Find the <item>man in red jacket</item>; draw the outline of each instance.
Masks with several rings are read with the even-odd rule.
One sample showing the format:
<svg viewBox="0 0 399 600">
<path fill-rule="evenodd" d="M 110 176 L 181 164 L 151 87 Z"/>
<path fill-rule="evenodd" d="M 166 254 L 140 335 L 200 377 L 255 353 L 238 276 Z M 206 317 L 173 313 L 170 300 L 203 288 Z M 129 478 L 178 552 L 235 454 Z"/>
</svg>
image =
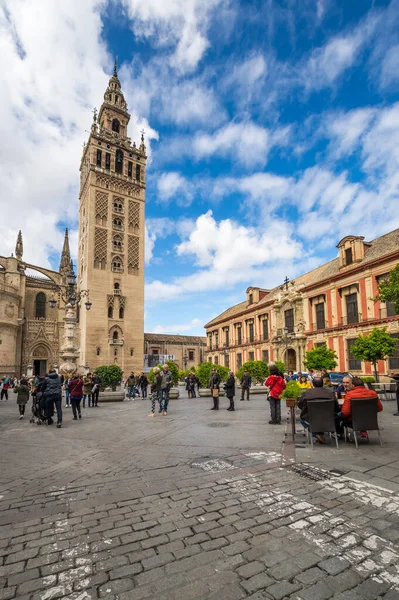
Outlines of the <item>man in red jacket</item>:
<svg viewBox="0 0 399 600">
<path fill-rule="evenodd" d="M 351 378 L 347 376 L 343 378 L 343 384 L 345 388 L 345 396 L 344 403 L 341 410 L 341 417 L 345 426 L 352 427 L 352 409 L 351 411 L 352 402 L 359 398 L 375 398 L 377 401 L 377 412 L 381 412 L 383 410 L 383 406 L 376 392 L 365 387 L 363 381 L 358 377 L 354 377 L 351 381 Z M 361 437 L 367 437 L 367 432 L 360 432 Z"/>
</svg>

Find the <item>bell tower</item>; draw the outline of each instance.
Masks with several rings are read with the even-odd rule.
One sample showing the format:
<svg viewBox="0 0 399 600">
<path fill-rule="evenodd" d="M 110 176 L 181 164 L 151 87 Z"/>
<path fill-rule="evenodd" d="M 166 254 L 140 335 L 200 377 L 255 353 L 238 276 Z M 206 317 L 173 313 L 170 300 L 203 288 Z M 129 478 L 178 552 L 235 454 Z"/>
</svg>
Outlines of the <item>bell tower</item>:
<svg viewBox="0 0 399 600">
<path fill-rule="evenodd" d="M 145 207 L 146 153 L 143 132 L 139 147 L 126 135 L 130 117 L 119 79 L 115 62 L 114 72 L 109 81 L 99 113 L 94 109 L 91 130 L 88 141 L 84 146 L 80 169 L 79 245 L 78 254 L 78 288 L 89 290 L 92 307 L 90 311 L 80 310 L 80 364 L 88 366 L 91 371 L 98 366 L 106 364 L 117 364 L 127 373 L 131 371 L 141 371 L 143 367 L 144 323 L 144 229 Z"/>
</svg>

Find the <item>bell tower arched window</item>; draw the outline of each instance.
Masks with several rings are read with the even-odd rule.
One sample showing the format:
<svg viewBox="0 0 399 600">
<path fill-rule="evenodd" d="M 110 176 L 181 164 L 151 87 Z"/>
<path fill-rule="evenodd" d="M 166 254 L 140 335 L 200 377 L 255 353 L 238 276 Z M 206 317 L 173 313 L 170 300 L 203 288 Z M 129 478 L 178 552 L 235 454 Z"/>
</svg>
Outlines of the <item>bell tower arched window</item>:
<svg viewBox="0 0 399 600">
<path fill-rule="evenodd" d="M 114 131 L 118 133 L 120 132 L 120 123 L 118 119 L 114 118 L 112 121 L 112 131 Z"/>
<path fill-rule="evenodd" d="M 36 295 L 35 306 L 35 317 L 38 318 L 45 318 L 46 316 L 46 298 L 45 293 L 41 292 Z"/>
<path fill-rule="evenodd" d="M 108 318 L 113 318 L 113 306 L 111 305 L 109 306 L 108 307 Z"/>
<path fill-rule="evenodd" d="M 117 341 L 119 336 L 118 333 L 118 331 L 116 330 L 114 330 L 113 335 L 112 337 L 114 341 Z"/>
<path fill-rule="evenodd" d="M 115 171 L 118 173 L 122 173 L 123 171 L 123 154 L 122 150 L 118 149 L 117 149 L 116 153 L 115 164 Z"/>
</svg>

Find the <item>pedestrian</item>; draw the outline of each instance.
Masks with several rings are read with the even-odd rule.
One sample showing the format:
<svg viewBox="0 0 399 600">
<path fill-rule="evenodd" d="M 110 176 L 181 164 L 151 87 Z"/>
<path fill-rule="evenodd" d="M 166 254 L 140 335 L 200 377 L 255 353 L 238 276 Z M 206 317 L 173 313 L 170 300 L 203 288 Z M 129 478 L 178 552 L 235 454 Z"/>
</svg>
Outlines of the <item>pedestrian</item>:
<svg viewBox="0 0 399 600">
<path fill-rule="evenodd" d="M 17 402 L 19 410 L 19 415 L 20 413 L 19 420 L 23 419 L 25 412 L 25 407 L 29 399 L 30 394 L 30 390 L 27 379 L 21 379 L 20 385 L 15 387 L 14 388 L 14 393 L 17 393 Z"/>
<path fill-rule="evenodd" d="M 284 374 L 280 371 L 275 363 L 276 362 L 270 361 L 268 364 L 269 372 L 269 374 L 272 367 L 274 370 L 275 374 L 284 378 Z"/>
<path fill-rule="evenodd" d="M 8 401 L 8 391 L 10 384 L 10 378 L 8 377 L 4 377 L 2 380 L 2 386 L 0 396 L 0 401 L 2 401 L 5 396 L 6 401 L 7 399 Z"/>
<path fill-rule="evenodd" d="M 155 413 L 155 406 L 158 401 L 159 403 L 159 397 L 161 392 L 162 376 L 158 367 L 153 368 L 153 381 L 150 388 L 151 394 L 151 411 L 148 416 L 153 417 Z"/>
<path fill-rule="evenodd" d="M 167 415 L 169 399 L 170 390 L 173 384 L 173 378 L 172 374 L 169 370 L 167 363 L 163 367 L 161 389 L 161 393 L 160 412 L 162 411 L 163 416 Z"/>
<path fill-rule="evenodd" d="M 240 381 L 241 387 L 241 401 L 244 401 L 245 394 L 245 392 L 247 397 L 247 401 L 249 401 L 249 392 L 252 382 L 251 376 L 250 375 L 248 371 L 248 369 L 245 369 Z"/>
<path fill-rule="evenodd" d="M 42 386 L 43 397 L 45 401 L 45 412 L 48 426 L 53 424 L 54 406 L 55 404 L 57 415 L 57 428 L 61 428 L 62 424 L 62 391 L 61 380 L 55 369 L 51 369 L 45 379 Z"/>
<path fill-rule="evenodd" d="M 91 373 L 87 373 L 83 379 L 83 408 L 85 408 L 86 404 L 86 399 L 87 397 L 88 407 L 92 406 L 91 405 L 92 387 Z"/>
<path fill-rule="evenodd" d="M 196 386 L 197 380 L 195 374 L 192 372 L 189 377 L 190 377 L 190 381 L 189 382 L 190 386 L 191 398 L 196 398 Z"/>
<path fill-rule="evenodd" d="M 221 380 L 219 375 L 214 367 L 212 367 L 210 381 L 209 386 L 213 400 L 213 406 L 210 410 L 219 410 L 219 402 L 220 382 Z"/>
<path fill-rule="evenodd" d="M 229 411 L 235 411 L 234 403 L 235 389 L 235 379 L 234 372 L 230 371 L 224 387 L 226 395 L 229 401 L 229 407 L 226 409 Z"/>
<path fill-rule="evenodd" d="M 136 393 L 136 378 L 133 371 L 132 371 L 125 383 L 125 389 L 127 386 L 128 390 L 128 398 L 131 399 L 131 398 L 135 399 Z"/>
<path fill-rule="evenodd" d="M 75 420 L 82 418 L 81 415 L 81 409 L 80 405 L 83 394 L 83 388 L 84 384 L 83 380 L 80 376 L 76 376 L 70 379 L 68 387 L 69 387 L 71 404 L 72 404 L 73 418 Z"/>
<path fill-rule="evenodd" d="M 281 424 L 281 395 L 286 386 L 284 378 L 276 365 L 272 364 L 269 368 L 269 376 L 265 382 L 265 386 L 269 388 L 269 395 L 268 399 L 270 404 L 270 408 L 271 418 L 268 424 Z"/>
<path fill-rule="evenodd" d="M 102 383 L 102 378 L 96 373 L 94 373 L 92 377 L 92 407 L 98 407 L 99 395 L 100 390 Z"/>
<path fill-rule="evenodd" d="M 147 376 L 144 372 L 142 372 L 139 378 L 138 384 L 141 390 L 142 395 L 142 399 L 147 398 L 147 389 L 149 384 Z"/>
<path fill-rule="evenodd" d="M 69 376 L 68 378 L 64 378 L 63 384 L 62 384 L 65 391 L 65 407 L 70 407 L 70 393 L 68 385 L 70 380 Z"/>
</svg>

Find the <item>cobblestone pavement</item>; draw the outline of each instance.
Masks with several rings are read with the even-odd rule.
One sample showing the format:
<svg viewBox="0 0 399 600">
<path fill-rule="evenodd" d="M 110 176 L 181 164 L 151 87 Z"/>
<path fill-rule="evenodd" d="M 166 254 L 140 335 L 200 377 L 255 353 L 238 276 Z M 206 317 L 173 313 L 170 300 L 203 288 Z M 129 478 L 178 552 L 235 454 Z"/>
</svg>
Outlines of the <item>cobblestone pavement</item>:
<svg viewBox="0 0 399 600">
<path fill-rule="evenodd" d="M 295 463 L 292 448 L 283 450 L 284 427 L 269 427 L 264 398 L 252 398 L 250 402 L 237 402 L 237 412 L 210 412 L 207 399 L 172 401 L 168 417 L 147 418 L 148 404 L 142 400 L 84 410 L 82 421 L 73 422 L 67 408 L 62 430 L 18 421 L 15 402 L 0 404 L 1 455 L 0 492 L 0 599 L 47 600 L 63 598 L 70 600 L 137 600 L 144 599 L 177 600 L 203 599 L 216 600 L 262 599 L 319 600 L 399 599 L 399 495 L 394 491 L 311 465 Z"/>
</svg>

